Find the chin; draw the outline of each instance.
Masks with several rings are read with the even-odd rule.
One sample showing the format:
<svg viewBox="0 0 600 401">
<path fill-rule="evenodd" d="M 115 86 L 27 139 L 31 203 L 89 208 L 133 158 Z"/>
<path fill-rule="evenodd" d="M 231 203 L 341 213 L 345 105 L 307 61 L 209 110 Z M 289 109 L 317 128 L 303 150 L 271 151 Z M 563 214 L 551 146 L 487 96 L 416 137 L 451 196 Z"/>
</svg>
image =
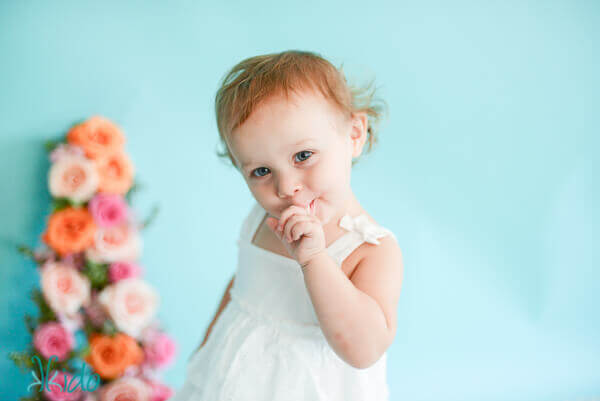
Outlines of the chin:
<svg viewBox="0 0 600 401">
<path fill-rule="evenodd" d="M 331 218 L 326 212 L 324 212 L 321 201 L 319 201 L 317 207 L 315 211 L 315 214 L 319 220 L 320 220 L 323 225 L 329 222 Z"/>
<path fill-rule="evenodd" d="M 331 219 L 331 217 L 329 216 L 325 216 L 317 215 L 317 216 L 323 225 L 328 224 Z"/>
</svg>

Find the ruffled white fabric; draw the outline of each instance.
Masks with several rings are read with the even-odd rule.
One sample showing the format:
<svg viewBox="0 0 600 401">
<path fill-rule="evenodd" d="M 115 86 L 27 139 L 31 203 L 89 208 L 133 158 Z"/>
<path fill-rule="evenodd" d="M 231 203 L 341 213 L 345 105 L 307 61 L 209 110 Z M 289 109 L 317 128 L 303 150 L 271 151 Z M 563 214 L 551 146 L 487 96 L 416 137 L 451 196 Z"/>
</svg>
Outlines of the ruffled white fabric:
<svg viewBox="0 0 600 401">
<path fill-rule="evenodd" d="M 360 234 L 362 240 L 374 244 L 379 244 L 378 238 L 387 234 L 388 234 L 388 230 L 375 225 L 368 220 L 367 216 L 365 214 L 353 218 L 348 215 L 342 217 L 339 223 L 339 226 L 349 231 L 354 231 Z"/>
<path fill-rule="evenodd" d="M 172 401 L 293 401 L 300 400 L 323 401 L 388 401 L 389 396 L 386 374 L 386 353 L 373 365 L 366 369 L 356 369 L 346 363 L 331 349 L 322 332 L 303 279 L 301 268 L 297 261 L 255 246 L 251 241 L 266 212 L 256 203 L 243 224 L 239 241 L 238 265 L 235 282 L 230 291 L 231 300 L 217 320 L 205 345 L 192 356 L 188 363 L 184 385 L 177 392 Z M 365 241 L 371 242 L 391 233 L 360 217 L 343 216 L 339 225 L 350 231 L 327 248 L 328 252 L 340 266 L 345 257 Z"/>
</svg>

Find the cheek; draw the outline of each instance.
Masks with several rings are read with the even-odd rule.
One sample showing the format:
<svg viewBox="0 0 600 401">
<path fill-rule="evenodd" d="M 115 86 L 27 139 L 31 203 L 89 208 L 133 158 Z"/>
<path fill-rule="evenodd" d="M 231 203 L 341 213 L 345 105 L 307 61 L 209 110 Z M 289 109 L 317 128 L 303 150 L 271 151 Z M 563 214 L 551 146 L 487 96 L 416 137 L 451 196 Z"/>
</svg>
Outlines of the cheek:
<svg viewBox="0 0 600 401">
<path fill-rule="evenodd" d="M 323 193 L 327 189 L 329 185 L 331 180 L 330 173 L 326 167 L 321 163 L 320 163 L 309 170 L 305 177 L 306 186 L 314 192 Z"/>
<path fill-rule="evenodd" d="M 276 196 L 275 190 L 273 186 L 270 182 L 266 183 L 260 183 L 252 185 L 247 182 L 250 191 L 255 199 L 265 210 L 269 211 L 277 209 L 279 207 L 280 199 Z"/>
<path fill-rule="evenodd" d="M 341 161 L 337 159 L 336 163 L 328 162 L 330 163 L 320 163 L 314 167 L 306 177 L 309 188 L 314 191 L 320 193 L 325 193 L 333 191 L 345 182 L 345 176 L 344 169 L 340 169 Z"/>
<path fill-rule="evenodd" d="M 269 187 L 265 185 L 250 185 L 249 183 L 248 187 L 249 189 L 253 195 L 259 202 L 267 198 L 269 194 L 268 193 L 268 189 Z"/>
</svg>

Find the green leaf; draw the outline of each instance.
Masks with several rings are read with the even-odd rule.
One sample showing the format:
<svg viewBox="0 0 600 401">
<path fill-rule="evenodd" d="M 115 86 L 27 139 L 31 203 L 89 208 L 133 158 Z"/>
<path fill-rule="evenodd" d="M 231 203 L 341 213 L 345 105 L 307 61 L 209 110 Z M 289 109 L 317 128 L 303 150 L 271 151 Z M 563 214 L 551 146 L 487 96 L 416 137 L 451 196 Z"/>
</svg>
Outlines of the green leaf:
<svg viewBox="0 0 600 401">
<path fill-rule="evenodd" d="M 67 198 L 55 198 L 53 199 L 52 208 L 52 212 L 55 212 L 61 210 L 70 206 L 71 204 Z"/>
<path fill-rule="evenodd" d="M 134 178 L 134 182 L 132 186 L 128 191 L 125 196 L 126 201 L 130 204 L 131 204 L 133 195 L 144 187 L 145 185 L 140 182 L 137 178 Z"/>
<path fill-rule="evenodd" d="M 160 212 L 160 207 L 158 203 L 153 206 L 149 216 L 142 222 L 141 229 L 142 230 L 150 226 L 150 225 L 154 220 L 158 214 L 159 210 Z"/>
<path fill-rule="evenodd" d="M 33 394 L 29 396 L 21 396 L 19 399 L 19 401 L 45 401 L 45 398 L 40 394 L 44 394 L 43 393 L 38 391 L 39 390 L 32 390 Z"/>
<path fill-rule="evenodd" d="M 100 263 L 96 263 L 88 259 L 86 259 L 84 268 L 82 273 L 89 279 L 92 287 L 96 289 L 101 289 L 105 287 L 108 283 L 108 264 Z"/>
<path fill-rule="evenodd" d="M 35 261 L 36 261 L 34 251 L 29 247 L 25 245 L 18 245 L 17 248 L 18 252 L 19 252 L 25 256 Z"/>
<path fill-rule="evenodd" d="M 28 351 L 12 351 L 8 353 L 8 358 L 18 367 L 21 372 L 25 372 L 30 369 L 34 367 L 32 360 L 31 362 L 32 353 Z"/>
<path fill-rule="evenodd" d="M 64 143 L 65 143 L 64 138 L 60 138 L 62 139 L 54 140 L 48 140 L 44 143 L 45 151 L 49 153 L 55 149 L 59 144 Z"/>
<path fill-rule="evenodd" d="M 92 335 L 93 334 L 97 332 L 96 328 L 89 318 L 85 315 L 84 323 L 82 329 L 84 331 L 86 338 L 88 338 L 89 339 Z"/>
<path fill-rule="evenodd" d="M 111 319 L 106 319 L 103 324 L 102 331 L 103 334 L 111 336 L 111 337 L 118 333 L 118 329 L 116 327 L 114 323 Z"/>
<path fill-rule="evenodd" d="M 78 202 L 73 200 L 69 198 L 61 197 L 57 198 L 53 198 L 52 205 L 52 212 L 55 212 L 63 209 L 69 207 L 73 207 L 77 208 L 85 206 L 87 202 Z"/>
<path fill-rule="evenodd" d="M 33 336 L 36 326 L 36 319 L 32 316 L 28 314 L 27 313 L 24 317 L 24 320 L 29 334 Z"/>
<path fill-rule="evenodd" d="M 21 396 L 19 399 L 19 401 L 43 401 L 43 399 L 39 392 L 34 392 L 34 394 L 30 396 Z"/>
<path fill-rule="evenodd" d="M 34 288 L 30 294 L 31 299 L 35 302 L 39 309 L 38 324 L 45 323 L 51 321 L 55 321 L 57 320 L 56 316 L 54 312 L 46 302 L 42 292 L 39 288 Z"/>
<path fill-rule="evenodd" d="M 83 359 L 88 356 L 90 352 L 90 348 L 89 345 L 87 345 L 83 347 L 75 352 L 75 357 L 80 358 L 78 359 Z"/>
</svg>

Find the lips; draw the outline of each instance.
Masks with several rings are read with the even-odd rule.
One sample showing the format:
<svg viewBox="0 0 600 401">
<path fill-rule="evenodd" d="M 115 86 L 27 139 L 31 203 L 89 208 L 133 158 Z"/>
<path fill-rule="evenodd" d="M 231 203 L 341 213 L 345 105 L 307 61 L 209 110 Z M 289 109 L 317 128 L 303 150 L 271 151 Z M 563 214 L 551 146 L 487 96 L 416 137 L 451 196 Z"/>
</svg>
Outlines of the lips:
<svg viewBox="0 0 600 401">
<path fill-rule="evenodd" d="M 294 203 L 293 205 L 304 209 L 308 209 L 310 211 L 314 211 L 316 207 L 316 202 L 317 198 L 315 198 L 308 203 L 303 204 L 301 203 Z"/>
<path fill-rule="evenodd" d="M 310 212 L 314 214 L 315 210 L 316 198 L 314 199 L 310 202 L 309 207 Z"/>
</svg>

